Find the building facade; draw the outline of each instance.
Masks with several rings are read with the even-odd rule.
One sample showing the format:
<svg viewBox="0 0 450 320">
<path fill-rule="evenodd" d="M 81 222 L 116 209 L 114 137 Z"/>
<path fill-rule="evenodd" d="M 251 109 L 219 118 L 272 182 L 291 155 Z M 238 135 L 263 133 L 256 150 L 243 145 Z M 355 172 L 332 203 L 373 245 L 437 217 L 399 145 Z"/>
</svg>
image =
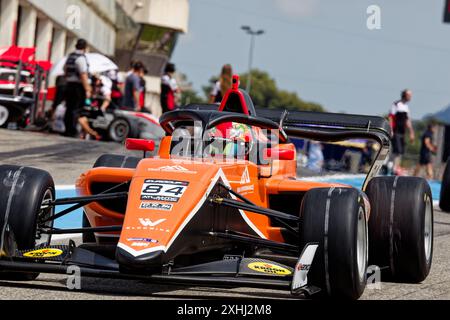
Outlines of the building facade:
<svg viewBox="0 0 450 320">
<path fill-rule="evenodd" d="M 188 0 L 143 0 L 139 1 L 131 0 L 0 0 L 0 47 L 7 47 L 13 45 L 28 47 L 36 47 L 36 60 L 49 60 L 55 63 L 73 50 L 77 39 L 82 38 L 86 39 L 92 50 L 110 57 L 115 60 L 123 71 L 127 70 L 132 59 L 142 60 L 146 65 L 149 71 L 147 79 L 147 104 L 155 114 L 159 114 L 159 77 L 165 65 L 170 58 L 179 33 L 187 32 L 189 13 L 189 7 Z"/>
<path fill-rule="evenodd" d="M 116 0 L 120 6 L 138 25 L 137 39 L 132 46 L 122 39 L 123 33 L 119 33 L 116 42 L 116 54 L 118 63 L 122 69 L 126 69 L 132 59 L 142 61 L 146 66 L 148 70 L 148 74 L 146 77 L 147 91 L 146 100 L 153 114 L 158 115 L 161 113 L 160 108 L 159 96 L 160 92 L 160 76 L 176 45 L 179 33 L 188 33 L 189 7 L 188 0 L 149 0 L 145 1 L 133 0 Z"/>
</svg>

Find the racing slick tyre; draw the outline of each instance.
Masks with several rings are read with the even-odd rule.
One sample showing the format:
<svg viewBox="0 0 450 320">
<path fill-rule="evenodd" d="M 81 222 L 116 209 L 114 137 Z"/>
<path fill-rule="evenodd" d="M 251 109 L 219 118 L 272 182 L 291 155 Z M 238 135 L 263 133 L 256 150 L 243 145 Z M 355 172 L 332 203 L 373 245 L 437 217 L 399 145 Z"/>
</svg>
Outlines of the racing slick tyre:
<svg viewBox="0 0 450 320">
<path fill-rule="evenodd" d="M 423 281 L 429 273 L 432 261 L 433 243 L 433 208 L 431 190 L 426 180 L 414 177 L 400 177 L 377 177 L 371 180 L 367 188 L 366 192 L 371 204 L 371 212 L 369 222 L 369 263 L 381 267 L 390 267 L 385 271 L 388 278 L 394 281 L 417 283 Z"/>
<path fill-rule="evenodd" d="M 319 244 L 317 251 L 308 274 L 308 284 L 321 288 L 320 296 L 325 297 L 351 299 L 358 299 L 364 291 L 366 283 L 366 273 L 368 262 L 368 236 L 366 212 L 363 196 L 358 190 L 351 188 L 319 188 L 308 191 L 305 195 L 301 205 L 300 240 L 300 249 L 308 243 L 314 242 Z"/>
<path fill-rule="evenodd" d="M 138 163 L 143 159 L 136 157 L 126 156 L 120 155 L 106 154 L 99 157 L 94 164 L 93 168 L 101 167 L 120 168 L 129 168 L 133 169 L 137 167 Z M 94 233 L 83 233 L 82 237 L 83 243 L 95 243 L 96 239 Z M 82 228 L 91 227 L 88 219 L 87 218 L 85 213 L 83 211 L 83 217 L 82 224 Z"/>
<path fill-rule="evenodd" d="M 97 159 L 93 166 L 93 168 L 101 167 L 120 168 L 126 168 L 135 169 L 139 163 L 142 159 L 137 157 L 118 155 L 108 154 L 104 154 Z"/>
<path fill-rule="evenodd" d="M 110 139 L 115 142 L 122 143 L 128 138 L 137 138 L 139 135 L 137 124 L 135 125 L 127 119 L 121 117 L 115 119 L 110 125 L 108 129 L 108 135 Z"/>
<path fill-rule="evenodd" d="M 0 170 L 0 231 L 3 235 L 8 228 L 13 235 L 18 250 L 28 250 L 40 247 L 45 247 L 49 245 L 51 240 L 51 235 L 43 234 L 38 231 L 38 224 L 50 228 L 53 226 L 53 220 L 46 222 L 39 223 L 54 214 L 54 207 L 43 207 L 44 203 L 55 200 L 55 192 L 54 181 L 48 172 L 34 168 L 5 165 L 1 165 Z M 40 273 L 20 273 L 0 272 L 0 278 L 10 280 L 34 280 Z M 7 239 L 0 239 L 3 248 L 3 242 Z"/>
<path fill-rule="evenodd" d="M 446 167 L 443 176 L 440 194 L 440 200 L 439 205 L 441 209 L 445 212 L 450 212 L 450 157 L 447 161 Z"/>
</svg>

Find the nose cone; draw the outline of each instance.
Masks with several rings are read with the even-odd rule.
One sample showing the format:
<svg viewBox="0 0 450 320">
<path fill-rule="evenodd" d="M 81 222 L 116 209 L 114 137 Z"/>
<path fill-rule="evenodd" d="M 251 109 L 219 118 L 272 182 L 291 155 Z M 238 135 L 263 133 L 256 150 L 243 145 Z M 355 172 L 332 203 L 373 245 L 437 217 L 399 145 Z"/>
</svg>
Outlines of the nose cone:
<svg viewBox="0 0 450 320">
<path fill-rule="evenodd" d="M 161 269 L 161 268 L 164 263 L 164 251 L 160 250 L 137 256 L 133 255 L 122 248 L 118 247 L 116 251 L 116 259 L 122 269 L 133 271 L 134 270 L 145 270 L 149 271 L 156 272 Z"/>
</svg>

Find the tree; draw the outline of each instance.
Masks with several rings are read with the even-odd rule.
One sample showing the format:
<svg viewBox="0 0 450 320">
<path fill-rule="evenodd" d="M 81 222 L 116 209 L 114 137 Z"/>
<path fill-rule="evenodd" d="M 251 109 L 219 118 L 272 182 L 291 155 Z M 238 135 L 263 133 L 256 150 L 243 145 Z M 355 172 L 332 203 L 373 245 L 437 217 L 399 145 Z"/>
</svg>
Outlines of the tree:
<svg viewBox="0 0 450 320">
<path fill-rule="evenodd" d="M 209 101 L 210 95 L 216 83 L 219 79 L 219 77 L 217 76 L 212 76 L 209 80 L 208 85 L 203 86 L 202 89 L 203 92 L 205 97 L 206 97 L 206 101 Z"/>
<path fill-rule="evenodd" d="M 251 97 L 255 105 L 262 108 L 283 108 L 293 110 L 316 111 L 324 112 L 324 109 L 319 103 L 307 102 L 298 97 L 297 93 L 279 89 L 275 81 L 267 72 L 255 69 L 252 72 L 252 76 Z M 192 84 L 188 81 L 186 76 L 181 73 L 180 78 L 181 87 L 183 91 L 181 99 L 181 105 L 192 103 L 206 103 L 209 99 L 213 87 L 218 80 L 218 76 L 212 76 L 209 80 L 208 84 L 202 87 L 204 97 L 201 97 L 196 91 L 192 89 Z M 245 73 L 240 75 L 241 87 L 244 87 L 247 82 L 248 74 Z"/>
<path fill-rule="evenodd" d="M 181 96 L 179 103 L 182 106 L 190 104 L 200 104 L 208 102 L 200 96 L 198 94 L 193 88 L 192 83 L 188 81 L 188 79 L 186 75 L 182 73 L 178 73 L 177 76 L 179 84 L 180 87 L 182 91 Z"/>
<path fill-rule="evenodd" d="M 201 104 L 206 103 L 205 99 L 199 96 L 197 92 L 195 90 L 191 89 L 185 89 L 187 90 L 183 90 L 181 94 L 181 99 L 180 104 L 183 106 L 190 104 Z"/>
</svg>

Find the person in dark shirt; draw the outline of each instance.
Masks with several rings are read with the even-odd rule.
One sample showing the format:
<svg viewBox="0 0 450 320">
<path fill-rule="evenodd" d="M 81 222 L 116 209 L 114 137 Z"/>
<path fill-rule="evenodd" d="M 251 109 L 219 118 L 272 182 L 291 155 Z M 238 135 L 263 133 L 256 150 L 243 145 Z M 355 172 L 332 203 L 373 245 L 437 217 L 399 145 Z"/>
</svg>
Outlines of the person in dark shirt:
<svg viewBox="0 0 450 320">
<path fill-rule="evenodd" d="M 141 71 L 140 76 L 141 80 L 140 82 L 141 88 L 139 105 L 140 109 L 140 111 L 145 112 L 150 112 L 150 110 L 146 108 L 146 101 L 147 85 L 145 77 L 148 73 L 148 70 L 144 67 Z"/>
<path fill-rule="evenodd" d="M 393 153 L 394 163 L 394 173 L 400 170 L 401 158 L 405 151 L 405 138 L 406 131 L 407 129 L 409 132 L 410 143 L 414 143 L 415 135 L 410 116 L 410 110 L 408 104 L 411 100 L 412 96 L 412 91 L 405 89 L 401 94 L 401 100 L 394 102 L 392 106 L 390 111 L 389 118 L 392 130 L 393 137 L 392 138 Z"/>
<path fill-rule="evenodd" d="M 144 69 L 144 65 L 140 62 L 136 62 L 133 66 L 133 70 L 127 77 L 125 81 L 125 88 L 123 104 L 123 108 L 128 110 L 137 111 L 140 109 L 140 104 L 139 106 L 142 91 L 141 84 L 141 74 Z"/>
<path fill-rule="evenodd" d="M 64 117 L 65 131 L 64 135 L 71 137 L 75 137 L 78 135 L 77 126 L 79 114 L 85 105 L 90 104 L 90 100 L 92 95 L 92 89 L 89 80 L 89 64 L 86 55 L 88 48 L 87 42 L 83 39 L 79 39 L 76 44 L 76 50 L 68 56 L 64 66 L 64 73 L 66 85 L 64 92 L 66 104 L 66 112 Z"/>
<path fill-rule="evenodd" d="M 161 92 L 160 101 L 163 114 L 164 113 L 176 109 L 176 104 L 175 93 L 181 93 L 181 91 L 177 84 L 176 80 L 174 77 L 176 70 L 175 65 L 171 63 L 168 63 L 165 68 L 163 76 L 161 78 Z"/>
<path fill-rule="evenodd" d="M 422 137 L 421 143 L 420 156 L 419 162 L 416 167 L 414 174 L 415 176 L 419 176 L 423 168 L 427 169 L 426 170 L 426 175 L 427 179 L 433 179 L 434 174 L 433 173 L 432 158 L 432 154 L 437 153 L 437 146 L 433 144 L 433 137 L 436 130 L 436 124 L 430 123 Z"/>
</svg>

